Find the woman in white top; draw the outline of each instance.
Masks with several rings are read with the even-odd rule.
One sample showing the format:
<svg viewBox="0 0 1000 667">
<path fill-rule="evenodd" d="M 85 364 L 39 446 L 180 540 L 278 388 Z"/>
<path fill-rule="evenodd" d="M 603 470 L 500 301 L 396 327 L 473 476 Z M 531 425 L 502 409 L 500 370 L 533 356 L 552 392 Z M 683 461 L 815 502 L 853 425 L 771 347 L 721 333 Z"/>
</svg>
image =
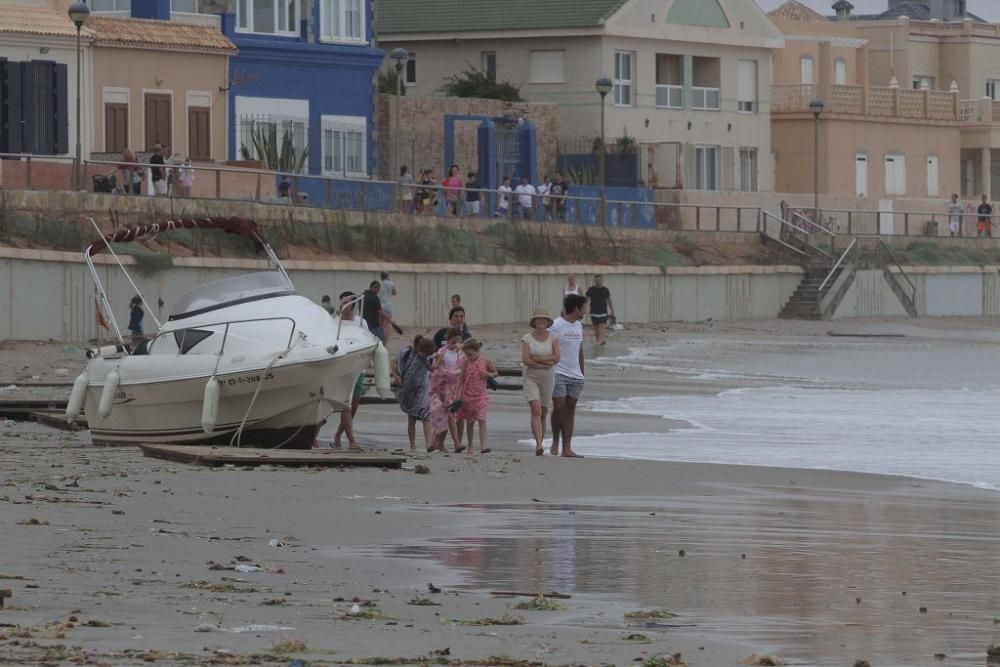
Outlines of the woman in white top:
<svg viewBox="0 0 1000 667">
<path fill-rule="evenodd" d="M 581 286 L 577 285 L 576 276 L 574 275 L 568 275 L 566 284 L 564 288 L 564 297 L 573 294 L 583 296 L 584 294 Z"/>
<path fill-rule="evenodd" d="M 553 320 L 544 309 L 536 309 L 528 324 L 532 330 L 522 338 L 523 390 L 531 411 L 531 429 L 536 442 L 535 456 L 544 455 L 544 446 L 546 415 L 551 404 L 554 381 L 554 367 L 560 360 L 559 339 L 548 332 L 548 328 L 552 326 Z"/>
</svg>

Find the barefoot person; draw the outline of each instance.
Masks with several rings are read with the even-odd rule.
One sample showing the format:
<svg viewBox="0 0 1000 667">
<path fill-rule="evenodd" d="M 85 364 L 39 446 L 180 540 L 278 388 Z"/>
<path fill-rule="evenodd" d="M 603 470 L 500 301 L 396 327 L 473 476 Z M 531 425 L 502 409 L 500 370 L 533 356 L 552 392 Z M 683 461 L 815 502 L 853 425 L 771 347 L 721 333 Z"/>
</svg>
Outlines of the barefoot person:
<svg viewBox="0 0 1000 667">
<path fill-rule="evenodd" d="M 553 392 L 554 378 L 554 368 L 561 358 L 558 338 L 547 330 L 555 323 L 544 309 L 536 309 L 529 323 L 531 331 L 522 338 L 523 390 L 529 405 L 531 417 L 531 428 L 536 444 L 535 455 L 540 456 L 544 454 L 545 423 Z"/>
<path fill-rule="evenodd" d="M 486 421 L 488 405 L 487 383 L 488 379 L 497 377 L 498 373 L 493 362 L 480 354 L 481 344 L 472 337 L 462 344 L 462 349 L 465 355 L 459 385 L 461 405 L 457 412 L 456 418 L 467 423 L 469 453 L 473 453 L 473 430 L 478 423 L 479 429 L 480 452 L 484 454 L 491 451 L 487 443 L 487 425 Z"/>
<path fill-rule="evenodd" d="M 555 456 L 560 454 L 560 437 L 562 441 L 562 457 L 581 457 L 570 448 L 574 430 L 576 405 L 584 387 L 583 327 L 580 321 L 583 317 L 583 310 L 587 299 L 579 295 L 567 295 L 564 300 L 564 315 L 557 319 L 549 329 L 550 334 L 557 338 L 560 349 L 559 362 L 555 365 L 554 387 L 552 396 L 553 408 L 551 420 L 553 437 L 551 449 L 551 454 Z"/>
<path fill-rule="evenodd" d="M 456 398 L 458 383 L 460 379 L 463 355 L 461 347 L 462 341 L 462 332 L 458 329 L 450 329 L 446 337 L 446 346 L 438 350 L 433 357 L 429 386 L 430 423 L 434 437 L 432 449 L 446 452 L 444 443 L 447 435 L 451 433 L 455 454 L 464 450 L 455 419 L 449 408 Z"/>
<path fill-rule="evenodd" d="M 333 447 L 339 449 L 342 445 L 342 437 L 346 434 L 349 449 L 355 451 L 361 451 L 356 439 L 353 427 L 353 422 L 360 404 L 360 399 L 365 390 L 365 373 L 361 372 L 357 377 L 353 388 L 350 409 L 340 412 L 340 421 L 332 443 Z M 339 298 L 340 316 L 341 320 L 353 320 L 355 306 L 353 302 L 357 297 L 354 293 L 347 291 L 340 294 Z"/>
<path fill-rule="evenodd" d="M 432 438 L 429 413 L 428 372 L 432 356 L 436 349 L 432 340 L 418 335 L 412 346 L 401 350 L 397 359 L 396 366 L 401 383 L 397 396 L 400 408 L 408 417 L 407 433 L 411 452 L 416 449 L 416 422 L 422 422 L 427 450 L 432 451 Z"/>
<path fill-rule="evenodd" d="M 614 308 L 609 289 L 603 284 L 603 275 L 596 275 L 594 285 L 589 288 L 586 293 L 588 308 L 595 331 L 596 340 L 598 345 L 604 345 L 606 337 L 609 318 L 614 319 Z"/>
</svg>

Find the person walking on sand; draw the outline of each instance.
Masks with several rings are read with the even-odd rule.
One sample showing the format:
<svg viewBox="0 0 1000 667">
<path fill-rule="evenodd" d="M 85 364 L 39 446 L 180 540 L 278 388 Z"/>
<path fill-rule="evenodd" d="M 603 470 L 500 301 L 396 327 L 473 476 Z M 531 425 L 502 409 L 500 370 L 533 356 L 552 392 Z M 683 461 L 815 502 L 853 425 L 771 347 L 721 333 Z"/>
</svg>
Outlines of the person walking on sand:
<svg viewBox="0 0 1000 667">
<path fill-rule="evenodd" d="M 555 323 L 544 309 L 536 309 L 529 323 L 531 331 L 522 337 L 523 390 L 530 409 L 530 425 L 536 444 L 535 455 L 541 457 L 544 453 L 545 424 L 553 393 L 554 381 L 554 368 L 561 358 L 558 338 L 547 330 Z"/>
<path fill-rule="evenodd" d="M 961 236 L 961 226 L 964 208 L 959 200 L 958 194 L 953 193 L 951 197 L 951 202 L 948 208 L 949 227 L 950 237 Z"/>
<path fill-rule="evenodd" d="M 414 340 L 413 345 L 399 351 L 396 361 L 397 376 L 400 386 L 397 395 L 400 408 L 408 417 L 407 432 L 410 450 L 416 451 L 416 425 L 418 421 L 422 423 L 427 451 L 432 451 L 433 437 L 431 430 L 429 406 L 428 376 L 431 359 L 436 349 L 432 340 L 419 335 Z"/>
<path fill-rule="evenodd" d="M 386 340 L 386 336 L 382 326 L 383 316 L 381 302 L 379 295 L 381 288 L 381 284 L 377 281 L 372 281 L 368 287 L 370 288 L 363 293 L 362 302 L 362 318 L 368 326 L 369 331 L 379 339 L 384 344 Z"/>
<path fill-rule="evenodd" d="M 449 307 L 452 308 L 458 307 L 462 307 L 461 295 L 456 293 L 450 297 L 450 303 Z"/>
<path fill-rule="evenodd" d="M 571 448 L 575 424 L 575 409 L 584 387 L 583 327 L 580 321 L 583 317 L 583 310 L 587 300 L 581 295 L 567 295 L 564 300 L 564 315 L 554 321 L 548 332 L 558 339 L 560 350 L 559 360 L 554 369 L 553 408 L 551 420 L 553 438 L 550 452 L 554 456 L 560 455 L 560 438 L 562 442 L 562 457 L 582 457 Z"/>
<path fill-rule="evenodd" d="M 598 345 L 604 345 L 609 319 L 614 319 L 614 308 L 609 289 L 603 283 L 603 275 L 594 276 L 595 284 L 587 290 L 586 295 L 591 319 L 595 329 L 595 336 Z"/>
<path fill-rule="evenodd" d="M 465 449 L 459 436 L 456 420 L 449 409 L 455 399 L 461 374 L 462 350 L 462 332 L 458 329 L 449 329 L 446 346 L 438 350 L 433 357 L 429 386 L 429 406 L 431 427 L 434 438 L 432 448 L 442 452 L 446 451 L 444 444 L 446 436 L 451 433 L 455 453 L 460 453 Z"/>
<path fill-rule="evenodd" d="M 449 312 L 449 318 L 448 325 L 440 329 L 434 334 L 433 339 L 436 349 L 443 347 L 446 343 L 446 337 L 451 329 L 459 329 L 462 333 L 463 341 L 472 337 L 468 329 L 466 323 L 466 313 L 464 307 L 458 305 L 452 307 Z"/>
<path fill-rule="evenodd" d="M 564 297 L 572 294 L 582 296 L 583 294 L 583 288 L 577 283 L 577 279 L 575 275 L 568 275 L 564 289 Z"/>
<path fill-rule="evenodd" d="M 498 372 L 493 362 L 481 354 L 481 343 L 471 337 L 462 344 L 462 350 L 465 356 L 461 366 L 461 374 L 459 385 L 461 403 L 456 415 L 456 419 L 465 422 L 467 429 L 467 447 L 471 455 L 473 451 L 474 430 L 477 424 L 479 429 L 480 453 L 484 454 L 489 453 L 487 430 L 487 411 L 488 407 L 487 380 L 498 377 Z"/>
<path fill-rule="evenodd" d="M 348 449 L 354 451 L 360 451 L 361 449 L 356 440 L 353 425 L 360 403 L 360 399 L 365 391 L 365 374 L 362 370 L 356 378 L 353 388 L 350 409 L 340 412 L 340 421 L 332 443 L 333 447 L 339 449 L 342 445 L 342 437 L 346 434 L 348 441 Z M 345 291 L 339 297 L 340 320 L 353 320 L 355 306 L 354 301 L 357 297 L 353 292 Z"/>
</svg>

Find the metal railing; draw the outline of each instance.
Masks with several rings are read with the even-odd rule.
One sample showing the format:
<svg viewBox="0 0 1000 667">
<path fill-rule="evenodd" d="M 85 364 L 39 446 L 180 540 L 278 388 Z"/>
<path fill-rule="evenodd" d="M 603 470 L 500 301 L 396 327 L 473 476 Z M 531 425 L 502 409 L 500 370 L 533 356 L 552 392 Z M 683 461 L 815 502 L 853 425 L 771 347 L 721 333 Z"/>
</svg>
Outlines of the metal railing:
<svg viewBox="0 0 1000 667">
<path fill-rule="evenodd" d="M 885 275 L 890 276 L 896 281 L 898 286 L 909 301 L 907 308 L 908 312 L 915 308 L 917 291 L 916 286 L 906 273 L 902 266 L 897 259 L 891 249 L 882 239 L 878 239 L 876 247 L 876 259 L 877 265 L 883 269 Z M 898 281 L 898 276 L 902 276 L 909 288 L 908 293 Z M 884 262 L 883 255 L 887 257 L 892 267 L 895 267 L 895 271 L 891 271 L 889 263 Z"/>
<path fill-rule="evenodd" d="M 848 259 L 850 257 L 857 252 L 858 246 L 858 239 L 854 238 L 849 245 L 837 260 L 819 287 L 818 291 L 821 299 L 825 296 L 827 290 L 831 288 L 839 272 L 842 268 L 846 268 Z"/>
<path fill-rule="evenodd" d="M 225 348 L 231 325 L 244 324 L 256 322 L 287 320 L 291 325 L 290 331 L 286 348 L 291 346 L 297 325 L 293 318 L 286 316 L 256 318 L 216 322 L 208 324 L 201 324 L 189 328 L 159 332 L 149 340 L 146 346 L 147 354 L 151 354 L 155 342 L 161 338 L 181 333 L 181 339 L 177 347 L 177 354 L 181 356 L 186 336 L 188 331 L 202 331 L 216 327 L 224 327 L 222 340 L 218 352 L 208 353 L 217 355 L 220 359 L 225 352 Z M 216 370 L 219 366 L 217 361 Z"/>
</svg>

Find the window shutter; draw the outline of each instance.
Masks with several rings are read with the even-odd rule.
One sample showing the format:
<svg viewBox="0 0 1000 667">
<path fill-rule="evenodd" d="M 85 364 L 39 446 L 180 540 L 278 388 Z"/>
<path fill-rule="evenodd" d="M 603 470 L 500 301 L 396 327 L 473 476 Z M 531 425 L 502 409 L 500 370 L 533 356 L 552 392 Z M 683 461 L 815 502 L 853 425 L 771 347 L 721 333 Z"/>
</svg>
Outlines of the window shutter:
<svg viewBox="0 0 1000 667">
<path fill-rule="evenodd" d="M 722 191 L 732 191 L 736 189 L 735 186 L 736 181 L 735 176 L 736 165 L 735 162 L 735 152 L 733 146 L 725 146 L 722 150 Z"/>
<path fill-rule="evenodd" d="M 69 154 L 68 115 L 68 69 L 66 64 L 56 64 L 54 70 L 54 95 L 53 106 L 55 113 L 55 139 L 54 154 Z M 81 132 L 83 128 L 77 128 L 77 133 Z"/>
<path fill-rule="evenodd" d="M 565 51 L 559 50 L 546 50 L 544 51 L 531 51 L 529 65 L 529 81 L 533 83 L 563 83 L 565 79 Z"/>
<path fill-rule="evenodd" d="M 23 141 L 21 121 L 23 117 L 22 103 L 23 97 L 23 64 L 18 62 L 8 62 L 7 67 L 8 99 L 7 97 L 8 150 L 13 153 L 24 152 L 22 145 Z"/>
<path fill-rule="evenodd" d="M 21 151 L 27 153 L 37 153 L 39 148 L 36 144 L 38 115 L 36 105 L 36 70 L 32 62 L 21 63 L 22 82 L 21 89 L 22 96 L 21 100 L 22 124 Z"/>
<path fill-rule="evenodd" d="M 756 87 L 757 70 L 756 61 L 738 60 L 738 101 L 743 102 L 754 102 L 756 99 Z"/>
</svg>

